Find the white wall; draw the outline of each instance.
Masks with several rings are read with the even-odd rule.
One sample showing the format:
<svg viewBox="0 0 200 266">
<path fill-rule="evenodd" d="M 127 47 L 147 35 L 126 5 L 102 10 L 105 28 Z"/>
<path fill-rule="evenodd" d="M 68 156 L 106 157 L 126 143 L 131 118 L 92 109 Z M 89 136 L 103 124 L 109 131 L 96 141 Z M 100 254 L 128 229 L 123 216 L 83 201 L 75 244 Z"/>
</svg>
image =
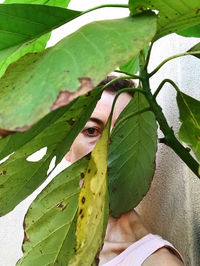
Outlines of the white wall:
<svg viewBox="0 0 200 266">
<path fill-rule="evenodd" d="M 174 152 L 160 144 L 159 144 L 156 173 L 150 191 L 138 208 L 145 222 L 153 232 L 160 234 L 167 239 L 174 243 L 182 253 L 186 260 L 188 265 L 200 265 L 200 253 L 198 246 L 200 239 L 200 232 L 199 228 L 200 220 L 199 208 L 200 202 L 199 192 L 200 186 L 200 182 L 182 162 L 177 157 Z M 30 202 L 37 195 L 34 194 L 15 208 L 12 212 L 0 219 L 0 266 L 14 266 L 16 262 L 22 254 L 20 245 L 23 239 L 23 231 L 22 226 L 23 218 Z M 199 79 L 198 81 L 200 62 L 195 58 L 190 56 L 184 58 L 176 59 L 172 62 L 167 63 L 158 73 L 152 81 L 152 87 L 155 89 L 163 78 L 172 78 L 179 86 L 182 90 L 190 95 L 200 98 Z M 155 44 L 153 51 L 151 67 L 152 69 L 165 58 L 171 55 L 185 51 L 198 41 L 194 39 L 184 39 L 176 35 L 172 35 L 162 39 Z M 50 40 L 49 45 L 52 45 L 65 35 L 70 33 L 82 25 L 94 19 L 104 19 L 111 18 L 111 12 L 113 18 L 127 15 L 126 9 L 121 9 L 116 12 L 116 9 L 109 9 L 107 14 L 106 9 L 96 11 L 67 24 L 54 32 L 54 36 Z M 163 89 L 158 97 L 169 122 L 177 132 L 179 127 L 178 114 L 175 104 L 175 91 L 170 85 L 166 85 Z M 72 0 L 69 8 L 82 10 L 105 3 L 127 3 L 127 1 L 94 1 L 88 1 Z"/>
</svg>

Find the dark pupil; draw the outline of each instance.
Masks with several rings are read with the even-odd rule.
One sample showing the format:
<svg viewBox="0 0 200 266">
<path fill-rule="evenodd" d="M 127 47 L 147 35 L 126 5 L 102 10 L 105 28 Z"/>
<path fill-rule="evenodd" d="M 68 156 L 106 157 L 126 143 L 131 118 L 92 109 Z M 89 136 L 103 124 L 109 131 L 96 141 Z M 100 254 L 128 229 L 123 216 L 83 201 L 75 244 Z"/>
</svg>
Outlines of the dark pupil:
<svg viewBox="0 0 200 266">
<path fill-rule="evenodd" d="M 93 128 L 88 128 L 88 134 L 94 134 L 95 133 L 95 129 Z"/>
</svg>

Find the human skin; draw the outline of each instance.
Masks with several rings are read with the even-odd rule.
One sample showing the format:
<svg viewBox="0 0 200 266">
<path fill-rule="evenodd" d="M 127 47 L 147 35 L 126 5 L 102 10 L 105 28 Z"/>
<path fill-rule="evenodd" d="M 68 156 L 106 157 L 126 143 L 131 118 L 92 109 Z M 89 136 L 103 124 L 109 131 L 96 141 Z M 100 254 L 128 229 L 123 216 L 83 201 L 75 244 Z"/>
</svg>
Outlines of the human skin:
<svg viewBox="0 0 200 266">
<path fill-rule="evenodd" d="M 105 240 L 108 245 L 104 248 L 100 255 L 100 261 L 101 265 L 107 262 L 122 252 L 130 245 L 149 233 L 143 224 L 138 214 L 133 210 L 122 215 L 118 218 L 109 217 Z M 104 91 L 101 98 L 98 102 L 90 118 L 71 146 L 70 151 L 66 154 L 65 158 L 72 163 L 73 163 L 87 154 L 92 151 L 103 130 L 110 113 L 115 94 L 107 91 Z M 142 266 L 180 266 L 184 264 L 170 251 L 166 248 L 161 248 L 150 256 L 143 262 Z M 132 98 L 128 93 L 121 93 L 115 105 L 114 111 L 111 124 L 111 129 L 112 129 L 119 115 Z M 112 245 L 110 246 L 109 243 L 117 243 L 115 250 Z"/>
</svg>

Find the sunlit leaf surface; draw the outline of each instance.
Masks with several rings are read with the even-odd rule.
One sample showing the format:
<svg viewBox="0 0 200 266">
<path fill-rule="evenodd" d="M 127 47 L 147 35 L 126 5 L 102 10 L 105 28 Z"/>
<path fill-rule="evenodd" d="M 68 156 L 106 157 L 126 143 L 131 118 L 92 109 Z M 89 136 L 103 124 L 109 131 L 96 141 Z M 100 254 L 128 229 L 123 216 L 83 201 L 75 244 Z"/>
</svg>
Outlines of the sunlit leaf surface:
<svg viewBox="0 0 200 266">
<path fill-rule="evenodd" d="M 200 19 L 199 4 L 199 0 L 189 0 L 191 1 L 183 0 L 175 0 L 177 1 L 171 0 L 129 0 L 129 6 L 132 14 L 136 14 L 150 9 L 158 13 L 158 30 L 155 39 L 157 39 L 163 36 L 171 33 L 180 31 L 199 24 Z"/>
<path fill-rule="evenodd" d="M 85 172 L 88 164 L 88 158 L 82 158 L 81 160 L 66 169 L 52 180 L 49 185 L 45 188 L 31 205 L 25 218 L 24 226 L 25 228 L 25 236 L 23 245 L 24 257 L 19 261 L 17 265 L 32 266 L 39 265 L 37 266 L 52 265 L 69 265 L 68 263 L 75 251 L 76 240 L 75 235 L 77 217 L 78 203 L 78 196 L 80 191 L 80 187 L 79 183 L 81 178 L 81 173 Z"/>
<path fill-rule="evenodd" d="M 69 103 L 72 99 L 95 86 L 109 73 L 118 66 L 126 62 L 144 48 L 153 37 L 156 31 L 156 17 L 151 15 L 149 16 L 139 16 L 135 18 L 130 17 L 126 18 L 112 20 L 93 22 L 81 28 L 74 33 L 66 37 L 53 47 L 45 50 L 44 52 L 26 55 L 8 68 L 6 74 L 0 79 L 0 128 L 14 130 L 24 127 L 30 126 L 47 114 L 54 105 L 58 97 L 59 93 L 65 94 L 65 104 Z"/>
<path fill-rule="evenodd" d="M 14 207 L 31 193 L 45 180 L 47 171 L 50 163 L 53 157 L 56 156 L 56 164 L 60 162 L 69 149 L 74 139 L 85 124 L 89 118 L 101 94 L 100 90 L 96 89 L 89 94 L 78 98 L 74 103 L 56 110 L 48 115 L 35 125 L 31 130 L 24 133 L 19 133 L 0 140 L 0 147 L 2 147 L 2 151 L 1 156 L 3 157 L 14 151 L 14 154 L 11 155 L 8 160 L 0 165 L 0 215 L 3 215 L 13 209 Z M 35 162 L 26 160 L 29 156 L 44 147 L 47 147 L 47 151 L 44 157 L 38 161 Z"/>
<path fill-rule="evenodd" d="M 111 143 L 109 147 L 108 166 L 108 176 L 109 188 L 110 206 L 111 212 L 113 216 L 117 216 L 134 208 L 141 200 L 147 192 L 150 186 L 155 168 L 155 155 L 157 147 L 157 125 L 153 113 L 148 111 L 134 116 L 123 122 L 118 126 L 117 126 L 120 120 L 131 112 L 136 112 L 148 106 L 148 104 L 143 94 L 135 93 L 134 97 L 127 107 L 121 114 L 111 135 Z"/>
<path fill-rule="evenodd" d="M 179 109 L 180 119 L 182 123 L 182 124 L 179 130 L 179 138 L 190 146 L 194 152 L 198 160 L 200 161 L 200 101 L 197 100 L 181 92 L 177 93 L 177 101 Z"/>
<path fill-rule="evenodd" d="M 110 127 L 110 119 L 105 128 L 91 155 L 87 170 L 85 174 L 83 186 L 80 193 L 79 198 L 79 205 L 77 226 L 76 235 L 77 240 L 76 249 L 76 253 L 74 257 L 69 264 L 71 266 L 75 266 L 80 265 L 85 266 L 92 265 L 93 261 L 94 263 L 96 254 L 100 251 L 104 239 L 105 229 L 107 224 L 108 214 L 108 202 L 107 179 L 107 154 L 108 142 Z"/>
</svg>

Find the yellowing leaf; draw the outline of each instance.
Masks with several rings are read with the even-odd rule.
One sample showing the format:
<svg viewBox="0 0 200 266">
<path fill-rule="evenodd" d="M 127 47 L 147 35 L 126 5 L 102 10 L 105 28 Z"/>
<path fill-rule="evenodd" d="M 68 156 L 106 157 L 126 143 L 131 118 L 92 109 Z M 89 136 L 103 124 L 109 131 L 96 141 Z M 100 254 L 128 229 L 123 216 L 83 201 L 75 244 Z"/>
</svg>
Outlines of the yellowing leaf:
<svg viewBox="0 0 200 266">
<path fill-rule="evenodd" d="M 105 128 L 101 137 L 95 147 L 92 153 L 84 179 L 84 183 L 79 196 L 79 206 L 77 226 L 76 235 L 77 239 L 77 243 L 76 247 L 77 251 L 75 257 L 70 261 L 69 266 L 87 266 L 92 264 L 102 244 L 105 232 L 105 226 L 107 222 L 108 212 L 108 208 L 107 175 L 107 156 L 108 140 L 110 128 L 110 122 L 108 122 Z"/>
</svg>

